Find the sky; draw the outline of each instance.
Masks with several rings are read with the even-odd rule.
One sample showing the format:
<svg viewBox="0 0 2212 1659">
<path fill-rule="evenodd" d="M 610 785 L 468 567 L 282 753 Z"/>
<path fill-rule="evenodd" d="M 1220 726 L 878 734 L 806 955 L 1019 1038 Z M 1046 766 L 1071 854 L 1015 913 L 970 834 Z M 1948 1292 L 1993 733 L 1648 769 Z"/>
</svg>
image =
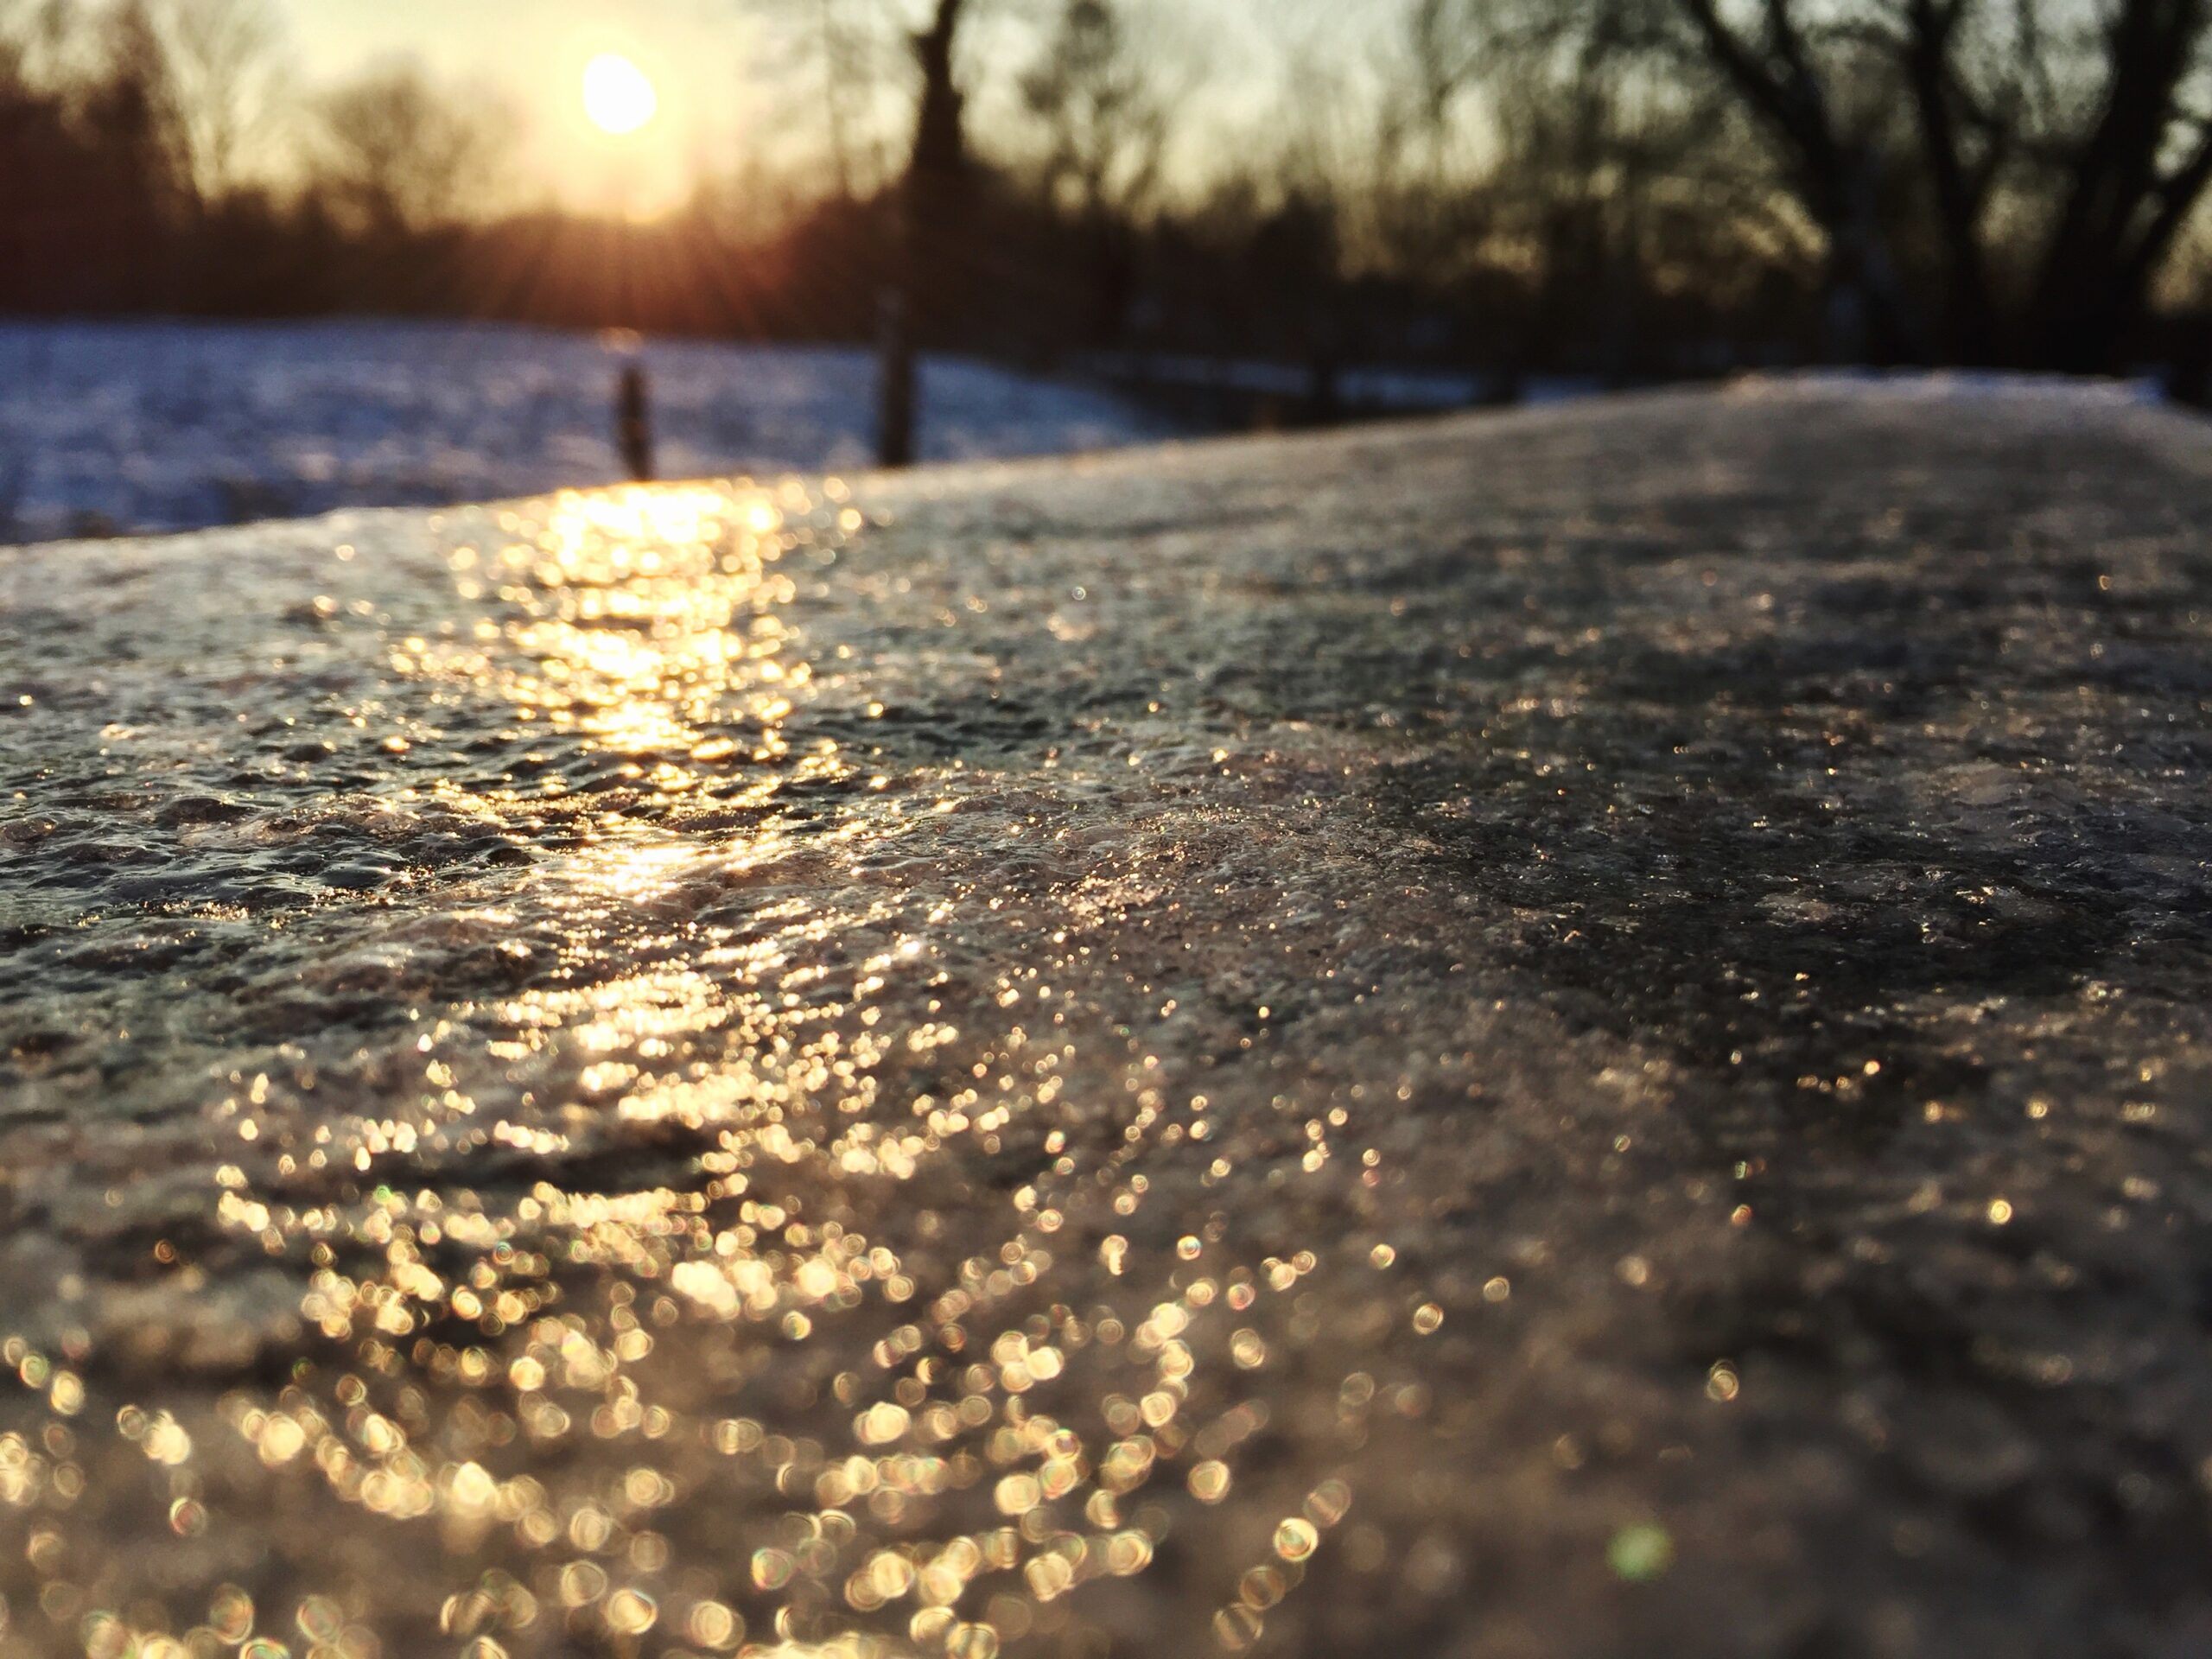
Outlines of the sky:
<svg viewBox="0 0 2212 1659">
<path fill-rule="evenodd" d="M 452 87 L 480 93 L 514 126 L 517 193 L 579 207 L 649 216 L 681 200 L 699 172 L 721 170 L 765 112 L 747 110 L 744 98 L 761 44 L 731 0 L 629 0 L 620 5 L 579 0 L 279 0 L 276 10 L 298 76 L 311 85 L 335 84 L 392 58 L 415 58 Z M 651 78 L 660 102 L 656 118 L 640 131 L 620 138 L 597 131 L 585 116 L 582 92 L 585 66 L 603 52 L 628 57 Z"/>
<path fill-rule="evenodd" d="M 822 72 L 803 34 L 808 7 L 786 0 L 779 7 L 740 0 L 273 0 L 292 72 L 306 87 L 332 85 L 397 57 L 416 58 L 450 86 L 479 92 L 512 124 L 516 175 L 508 186 L 519 199 L 647 218 L 681 203 L 697 178 L 819 156 L 827 130 L 814 87 Z M 1291 35 L 1341 29 L 1348 15 L 1380 13 L 1395 0 L 1136 0 L 1207 65 L 1206 112 L 1225 119 L 1260 101 Z M 632 59 L 654 83 L 660 111 L 644 130 L 620 138 L 597 131 L 585 116 L 581 90 L 586 63 L 603 52 Z M 1016 18 L 1049 11 L 1052 0 L 1001 0 L 995 19 L 985 10 L 972 54 L 994 72 L 1035 50 Z M 1014 76 L 995 72 L 977 92 L 976 120 L 990 120 L 994 90 L 1003 102 Z"/>
</svg>

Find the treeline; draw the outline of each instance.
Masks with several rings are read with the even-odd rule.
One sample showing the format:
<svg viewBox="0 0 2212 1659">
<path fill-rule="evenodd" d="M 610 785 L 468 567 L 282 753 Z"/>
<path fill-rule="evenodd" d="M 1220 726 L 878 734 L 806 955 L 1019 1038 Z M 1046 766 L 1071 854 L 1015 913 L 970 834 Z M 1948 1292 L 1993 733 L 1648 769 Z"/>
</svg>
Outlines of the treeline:
<svg viewBox="0 0 2212 1659">
<path fill-rule="evenodd" d="M 792 84 L 820 85 L 821 153 L 808 171 L 703 181 L 684 209 L 647 225 L 501 205 L 504 123 L 466 94 L 397 66 L 334 89 L 287 96 L 273 72 L 275 30 L 253 0 L 0 0 L 0 310 L 31 315 L 432 315 L 773 339 L 873 339 L 895 293 L 922 340 L 1041 361 L 1101 350 L 1446 365 L 1497 373 L 1582 372 L 1624 380 L 1804 360 L 1955 363 L 2107 371 L 2148 360 L 2202 368 L 2202 198 L 2212 180 L 2212 0 L 1377 0 L 1360 33 L 1284 42 L 1270 101 L 1233 130 L 1203 41 L 1147 0 L 749 0 L 749 10 L 793 42 Z"/>
</svg>

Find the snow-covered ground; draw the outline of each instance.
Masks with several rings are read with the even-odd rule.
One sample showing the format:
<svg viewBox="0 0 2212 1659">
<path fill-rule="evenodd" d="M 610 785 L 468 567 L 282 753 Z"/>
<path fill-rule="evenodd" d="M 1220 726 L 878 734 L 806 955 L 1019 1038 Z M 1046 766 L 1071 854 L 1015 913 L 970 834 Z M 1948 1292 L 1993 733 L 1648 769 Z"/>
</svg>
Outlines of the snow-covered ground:
<svg viewBox="0 0 2212 1659">
<path fill-rule="evenodd" d="M 611 400 L 621 352 L 597 336 L 508 326 L 359 321 L 287 326 L 0 323 L 0 542 L 109 531 L 183 529 L 359 505 L 439 505 L 608 482 L 625 476 L 612 441 Z M 874 365 L 865 351 L 653 340 L 639 348 L 652 378 L 660 474 L 675 478 L 851 469 L 871 456 Z M 926 460 L 973 459 L 1096 449 L 1167 435 L 1160 422 L 1109 394 L 958 359 L 936 359 L 922 365 L 920 448 Z"/>
</svg>

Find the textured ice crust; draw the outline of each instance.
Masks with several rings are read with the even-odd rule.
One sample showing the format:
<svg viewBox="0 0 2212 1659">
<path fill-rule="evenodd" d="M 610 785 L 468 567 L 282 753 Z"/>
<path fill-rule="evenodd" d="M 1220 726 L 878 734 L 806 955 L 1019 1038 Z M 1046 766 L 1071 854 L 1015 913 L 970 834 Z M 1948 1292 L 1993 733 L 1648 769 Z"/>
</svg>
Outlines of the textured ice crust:
<svg viewBox="0 0 2212 1659">
<path fill-rule="evenodd" d="M 1641 1656 L 2191 1655 L 2212 1648 L 2206 1077 L 2212 442 L 2184 418 L 2108 400 L 1929 398 L 1775 384 L 1365 433 L 739 492 L 687 486 L 0 556 L 0 1654 L 670 1655 L 827 1646 L 853 1653 Z"/>
</svg>

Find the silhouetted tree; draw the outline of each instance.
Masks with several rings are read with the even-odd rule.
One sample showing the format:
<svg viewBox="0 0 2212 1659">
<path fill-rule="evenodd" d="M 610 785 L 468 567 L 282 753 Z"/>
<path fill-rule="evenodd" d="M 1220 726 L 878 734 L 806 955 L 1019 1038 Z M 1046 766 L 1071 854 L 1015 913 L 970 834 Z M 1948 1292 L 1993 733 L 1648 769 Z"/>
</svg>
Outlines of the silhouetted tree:
<svg viewBox="0 0 2212 1659">
<path fill-rule="evenodd" d="M 480 206 L 490 193 L 500 160 L 493 123 L 430 83 L 416 67 L 404 64 L 380 70 L 329 95 L 321 103 L 321 181 L 359 226 L 388 239 L 453 224 Z"/>
<path fill-rule="evenodd" d="M 1083 328 L 1088 345 L 1109 345 L 1122 334 L 1137 288 L 1136 251 L 1141 228 L 1157 204 L 1173 107 L 1182 91 L 1177 66 L 1137 48 L 1128 18 L 1116 0 L 1065 0 L 1020 86 L 1024 105 L 1042 134 L 1033 186 L 1047 206 L 1065 217 L 1071 235 L 1071 255 L 1087 289 Z"/>
<path fill-rule="evenodd" d="M 1839 290 L 1859 292 L 1879 322 L 1897 338 L 1965 358 L 2011 359 L 2073 369 L 2107 369 L 2142 316 L 2153 283 L 2212 179 L 2212 124 L 2200 102 L 2212 29 L 2207 0 L 2115 0 L 2094 10 L 2056 0 L 1876 0 L 1816 7 L 1805 0 L 1763 0 L 1755 13 L 1714 0 L 1656 0 L 1681 41 L 1733 92 L 1784 160 L 1789 186 L 1828 244 Z M 1902 282 L 1885 199 L 1888 170 L 1907 169 L 1937 255 L 1935 340 Z M 1879 115 L 1900 107 L 1910 113 L 1904 143 L 1885 130 Z"/>
<path fill-rule="evenodd" d="M 957 282 L 968 255 L 970 168 L 963 124 L 964 98 L 954 77 L 954 49 L 964 7 L 963 0 L 936 0 L 931 22 L 911 40 L 921 80 L 912 155 L 899 196 L 897 248 L 893 283 L 884 296 L 880 340 L 881 385 L 879 401 L 878 458 L 887 467 L 906 466 L 914 455 L 915 341 L 940 338 L 952 312 Z"/>
<path fill-rule="evenodd" d="M 157 17 L 160 38 L 168 63 L 181 130 L 186 144 L 188 175 L 198 206 L 206 210 L 239 187 L 242 154 L 251 137 L 270 118 L 272 95 L 269 75 L 277 34 L 265 0 L 169 0 Z"/>
</svg>

